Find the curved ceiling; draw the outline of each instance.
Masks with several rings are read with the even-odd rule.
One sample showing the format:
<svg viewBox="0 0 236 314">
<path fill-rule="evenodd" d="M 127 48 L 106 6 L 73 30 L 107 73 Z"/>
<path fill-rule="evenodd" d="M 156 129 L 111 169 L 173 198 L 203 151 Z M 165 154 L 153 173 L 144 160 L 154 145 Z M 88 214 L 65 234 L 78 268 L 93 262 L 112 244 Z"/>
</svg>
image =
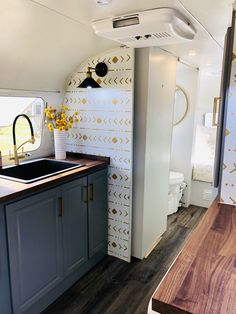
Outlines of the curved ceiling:
<svg viewBox="0 0 236 314">
<path fill-rule="evenodd" d="M 227 28 L 230 24 L 232 8 L 232 0 L 180 0 L 150 0 L 146 1 L 140 0 L 113 0 L 109 6 L 98 6 L 95 0 L 14 0 L 0 0 L 1 17 L 0 22 L 1 31 L 0 50 L 0 88 L 16 88 L 62 90 L 66 79 L 83 60 L 90 56 L 119 45 L 120 44 L 97 37 L 92 31 L 91 22 L 93 20 L 115 16 L 122 14 L 164 6 L 181 7 L 181 3 L 210 33 L 220 45 L 223 45 L 224 37 Z M 177 53 L 181 54 L 181 50 L 177 49 Z"/>
<path fill-rule="evenodd" d="M 99 38 L 95 35 L 90 27 L 72 19 L 63 16 L 28 0 L 0 0 L 0 13 L 1 11 L 0 26 L 1 31 L 0 40 L 0 88 L 13 89 L 59 90 L 64 89 L 65 80 L 74 70 L 80 62 L 87 58 L 87 57 L 118 45 L 119 44 L 103 39 Z"/>
<path fill-rule="evenodd" d="M 187 9 L 196 17 L 217 40 L 222 44 L 226 28 L 230 25 L 232 10 L 232 0 L 186 0 L 150 0 L 146 1 L 140 0 L 114 0 L 108 5 L 98 6 L 95 0 L 62 0 L 58 1 L 52 0 L 32 0 L 32 1 L 51 8 L 57 11 L 67 15 L 87 25 L 91 25 L 91 21 L 93 20 L 106 18 L 128 13 L 160 7 L 180 7 L 181 4 Z"/>
</svg>

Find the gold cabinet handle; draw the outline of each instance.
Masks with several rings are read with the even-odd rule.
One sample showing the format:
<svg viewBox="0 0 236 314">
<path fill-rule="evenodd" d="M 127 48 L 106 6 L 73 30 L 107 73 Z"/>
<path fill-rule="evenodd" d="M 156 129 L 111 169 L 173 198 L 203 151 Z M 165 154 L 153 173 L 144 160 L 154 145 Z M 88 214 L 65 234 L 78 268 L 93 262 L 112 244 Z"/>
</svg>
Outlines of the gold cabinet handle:
<svg viewBox="0 0 236 314">
<path fill-rule="evenodd" d="M 89 197 L 89 201 L 93 201 L 94 199 L 94 185 L 93 184 L 89 184 L 88 191 Z"/>
<path fill-rule="evenodd" d="M 214 97 L 213 108 L 212 122 L 212 126 L 217 126 L 218 128 L 219 124 L 219 116 L 221 101 L 221 97 Z M 217 116 L 217 112 L 218 114 L 218 119 Z M 218 111 L 217 109 L 218 106 Z"/>
<path fill-rule="evenodd" d="M 59 217 L 62 217 L 64 213 L 64 207 L 63 198 L 61 197 L 58 198 L 59 206 Z"/>
<path fill-rule="evenodd" d="M 83 199 L 84 203 L 88 203 L 88 187 L 87 186 L 83 186 Z"/>
</svg>

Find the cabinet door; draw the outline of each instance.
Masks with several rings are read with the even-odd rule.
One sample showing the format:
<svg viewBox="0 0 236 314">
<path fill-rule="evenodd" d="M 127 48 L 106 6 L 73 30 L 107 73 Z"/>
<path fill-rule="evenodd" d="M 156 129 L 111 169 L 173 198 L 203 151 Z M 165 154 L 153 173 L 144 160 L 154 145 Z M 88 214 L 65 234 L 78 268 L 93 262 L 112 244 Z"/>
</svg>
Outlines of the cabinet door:
<svg viewBox="0 0 236 314">
<path fill-rule="evenodd" d="M 58 189 L 53 189 L 39 194 L 6 206 L 6 212 L 8 236 L 11 283 L 14 314 L 18 313 L 22 313 L 59 283 L 62 278 L 62 252 L 61 223 L 58 214 Z"/>
<path fill-rule="evenodd" d="M 63 232 L 64 254 L 64 270 L 66 275 L 70 274 L 83 264 L 88 258 L 88 251 L 87 218 L 87 177 L 79 179 L 66 184 L 62 186 L 62 198 L 64 210 L 63 217 Z"/>
<path fill-rule="evenodd" d="M 88 176 L 88 195 L 89 203 L 88 201 L 89 233 L 89 257 L 91 257 L 95 254 L 99 252 L 103 252 L 107 253 L 107 222 L 108 224 L 107 215 L 107 206 L 108 208 L 107 199 L 107 170 L 105 169 L 97 172 Z"/>
<path fill-rule="evenodd" d="M 1 204 L 0 206 L 0 313 L 9 314 L 13 313 L 12 312 L 11 307 L 10 290 L 10 286 L 9 282 L 10 282 L 8 266 L 8 254 L 7 247 L 6 232 L 6 228 L 4 212 L 4 208 Z"/>
</svg>

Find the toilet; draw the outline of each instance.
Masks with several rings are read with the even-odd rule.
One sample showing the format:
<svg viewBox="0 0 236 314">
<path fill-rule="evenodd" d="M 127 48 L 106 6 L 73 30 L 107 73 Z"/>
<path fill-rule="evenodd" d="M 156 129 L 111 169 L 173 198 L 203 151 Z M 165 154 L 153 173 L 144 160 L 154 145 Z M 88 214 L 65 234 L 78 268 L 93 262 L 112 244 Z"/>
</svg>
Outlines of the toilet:
<svg viewBox="0 0 236 314">
<path fill-rule="evenodd" d="M 181 200 L 183 193 L 183 191 L 187 185 L 186 184 L 184 181 L 184 177 L 183 173 L 170 171 L 169 176 L 169 182 L 168 201 L 168 211 L 167 215 L 169 215 L 175 213 L 178 209 L 179 206 L 181 206 L 180 200 Z"/>
</svg>

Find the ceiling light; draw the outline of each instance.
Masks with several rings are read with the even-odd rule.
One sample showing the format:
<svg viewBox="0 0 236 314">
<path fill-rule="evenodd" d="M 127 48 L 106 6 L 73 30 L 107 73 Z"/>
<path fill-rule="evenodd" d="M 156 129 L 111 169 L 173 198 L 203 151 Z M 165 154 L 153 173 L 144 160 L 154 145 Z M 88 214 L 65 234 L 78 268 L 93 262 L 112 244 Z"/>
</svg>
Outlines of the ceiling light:
<svg viewBox="0 0 236 314">
<path fill-rule="evenodd" d="M 100 77 L 104 77 L 107 74 L 108 70 L 107 65 L 103 62 L 101 62 L 97 64 L 95 68 L 89 67 L 86 73 L 86 77 L 83 81 L 78 87 L 81 88 L 98 88 L 102 87 L 92 78 L 92 71 L 90 70 L 95 70 L 96 75 Z"/>
<path fill-rule="evenodd" d="M 188 55 L 192 57 L 195 56 L 196 56 L 196 51 L 194 50 L 189 50 Z"/>
<path fill-rule="evenodd" d="M 111 3 L 113 1 L 111 0 L 96 0 L 96 3 L 99 5 L 107 5 Z"/>
</svg>

